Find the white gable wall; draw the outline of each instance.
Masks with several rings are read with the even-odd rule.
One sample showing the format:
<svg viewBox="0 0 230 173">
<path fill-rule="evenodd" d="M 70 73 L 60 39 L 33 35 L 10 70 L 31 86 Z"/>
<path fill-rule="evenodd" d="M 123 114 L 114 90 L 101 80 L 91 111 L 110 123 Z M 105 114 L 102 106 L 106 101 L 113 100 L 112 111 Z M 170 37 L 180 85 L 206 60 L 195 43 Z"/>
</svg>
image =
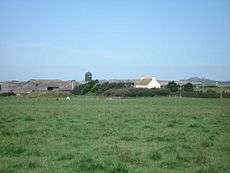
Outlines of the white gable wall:
<svg viewBox="0 0 230 173">
<path fill-rule="evenodd" d="M 152 80 L 147 86 L 147 88 L 160 88 L 160 86 L 159 81 L 158 83 L 156 79 L 154 80 L 153 78 Z"/>
</svg>

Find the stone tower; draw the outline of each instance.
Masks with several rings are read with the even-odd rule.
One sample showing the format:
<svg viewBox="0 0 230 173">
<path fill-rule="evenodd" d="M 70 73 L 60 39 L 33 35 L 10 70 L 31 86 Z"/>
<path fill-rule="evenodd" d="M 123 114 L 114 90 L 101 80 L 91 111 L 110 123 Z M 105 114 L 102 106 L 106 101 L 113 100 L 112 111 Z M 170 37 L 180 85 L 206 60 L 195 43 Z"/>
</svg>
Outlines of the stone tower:
<svg viewBox="0 0 230 173">
<path fill-rule="evenodd" d="M 92 79 L 92 73 L 90 72 L 86 72 L 85 75 L 85 81 L 91 81 Z"/>
</svg>

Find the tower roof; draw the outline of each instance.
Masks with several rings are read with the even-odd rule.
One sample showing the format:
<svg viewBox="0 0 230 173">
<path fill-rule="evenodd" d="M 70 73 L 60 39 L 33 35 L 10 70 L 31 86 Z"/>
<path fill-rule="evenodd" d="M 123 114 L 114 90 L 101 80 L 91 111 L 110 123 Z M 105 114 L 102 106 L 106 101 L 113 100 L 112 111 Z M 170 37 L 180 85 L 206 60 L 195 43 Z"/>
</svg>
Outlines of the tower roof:
<svg viewBox="0 0 230 173">
<path fill-rule="evenodd" d="M 85 73 L 85 75 L 92 75 L 92 73 L 88 71 L 88 72 Z"/>
</svg>

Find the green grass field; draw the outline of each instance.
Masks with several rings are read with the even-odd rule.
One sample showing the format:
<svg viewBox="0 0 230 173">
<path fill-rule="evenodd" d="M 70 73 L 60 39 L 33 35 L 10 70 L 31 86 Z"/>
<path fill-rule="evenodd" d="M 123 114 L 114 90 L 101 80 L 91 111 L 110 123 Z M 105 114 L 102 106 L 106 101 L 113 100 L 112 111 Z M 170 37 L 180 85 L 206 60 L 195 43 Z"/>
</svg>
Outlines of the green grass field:
<svg viewBox="0 0 230 173">
<path fill-rule="evenodd" d="M 0 173 L 27 172 L 91 172 L 132 173 L 150 172 L 159 173 L 185 172 L 192 173 L 207 173 L 230 172 L 230 99 L 224 99 L 221 101 L 217 99 L 169 98 L 165 97 L 153 98 L 110 99 L 95 97 L 75 97 L 68 101 L 61 99 L 51 98 L 1 97 L 0 102 Z"/>
</svg>

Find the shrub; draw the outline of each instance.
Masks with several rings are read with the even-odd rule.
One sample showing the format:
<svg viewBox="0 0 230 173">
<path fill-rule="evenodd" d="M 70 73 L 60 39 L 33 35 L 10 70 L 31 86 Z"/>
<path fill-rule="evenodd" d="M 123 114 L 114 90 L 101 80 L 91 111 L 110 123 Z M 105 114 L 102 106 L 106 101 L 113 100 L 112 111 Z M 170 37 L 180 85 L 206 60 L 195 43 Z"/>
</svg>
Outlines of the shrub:
<svg viewBox="0 0 230 173">
<path fill-rule="evenodd" d="M 194 87 L 192 83 L 187 83 L 183 86 L 183 90 L 188 92 L 192 92 L 194 89 Z"/>
<path fill-rule="evenodd" d="M 74 88 L 73 92 L 71 93 L 75 94 L 82 95 L 91 93 L 99 95 L 103 94 L 106 91 L 112 89 L 116 89 L 125 88 L 129 87 L 133 85 L 131 82 L 126 83 L 124 82 L 109 82 L 99 83 L 99 81 L 97 80 L 93 80 L 85 84 L 80 85 Z"/>
<path fill-rule="evenodd" d="M 210 89 L 209 90 L 208 88 L 207 93 L 217 93 L 216 90 Z"/>
<path fill-rule="evenodd" d="M 155 89 L 139 88 L 122 88 L 120 89 L 112 89 L 108 90 L 103 93 L 104 96 L 111 96 L 128 97 L 145 97 L 162 96 L 166 96 L 170 94 L 170 91 L 166 89 Z"/>
<path fill-rule="evenodd" d="M 114 96 L 117 97 L 115 96 L 120 97 L 126 97 L 131 95 L 128 89 L 108 89 L 110 90 L 106 90 L 103 94 L 105 96 Z"/>
<path fill-rule="evenodd" d="M 168 83 L 166 87 L 172 92 L 177 92 L 179 89 L 179 85 L 174 81 L 172 81 Z"/>
<path fill-rule="evenodd" d="M 230 98 L 230 93 L 228 92 L 223 92 L 223 98 Z"/>
<path fill-rule="evenodd" d="M 152 93 L 153 91 L 154 95 L 159 96 L 166 96 L 170 95 L 170 90 L 166 89 L 152 89 Z"/>
<path fill-rule="evenodd" d="M 137 96 L 150 97 L 154 95 L 151 89 L 141 88 L 131 88 L 129 89 L 130 93 L 130 96 L 133 97 L 133 96 L 136 97 Z"/>
<path fill-rule="evenodd" d="M 82 84 L 78 86 L 76 86 L 72 92 L 73 94 L 82 95 L 86 94 L 91 91 L 92 92 L 94 86 L 100 82 L 97 80 L 93 80 L 91 81 L 90 81 L 84 84 Z"/>
</svg>

